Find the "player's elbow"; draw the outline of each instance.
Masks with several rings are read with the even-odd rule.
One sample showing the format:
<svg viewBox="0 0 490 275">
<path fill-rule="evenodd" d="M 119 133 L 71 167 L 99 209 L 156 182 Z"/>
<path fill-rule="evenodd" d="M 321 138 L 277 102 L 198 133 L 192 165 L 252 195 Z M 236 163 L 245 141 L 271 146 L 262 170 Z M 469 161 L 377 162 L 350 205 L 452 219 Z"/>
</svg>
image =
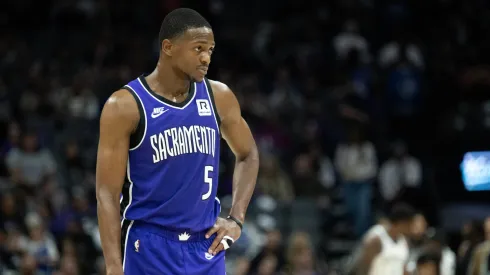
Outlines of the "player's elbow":
<svg viewBox="0 0 490 275">
<path fill-rule="evenodd" d="M 252 143 L 249 150 L 248 151 L 242 158 L 242 160 L 247 162 L 256 164 L 258 167 L 259 163 L 259 154 L 257 146 L 255 142 L 252 142 Z"/>
<path fill-rule="evenodd" d="M 105 185 L 101 184 L 97 184 L 96 189 L 96 199 L 98 204 L 105 203 L 110 203 L 115 204 L 119 203 L 119 199 L 118 196 L 120 193 L 109 190 Z"/>
<path fill-rule="evenodd" d="M 98 204 L 102 203 L 106 201 L 108 197 L 108 196 L 103 194 L 105 193 L 99 189 L 101 188 L 96 188 L 96 199 Z"/>
</svg>

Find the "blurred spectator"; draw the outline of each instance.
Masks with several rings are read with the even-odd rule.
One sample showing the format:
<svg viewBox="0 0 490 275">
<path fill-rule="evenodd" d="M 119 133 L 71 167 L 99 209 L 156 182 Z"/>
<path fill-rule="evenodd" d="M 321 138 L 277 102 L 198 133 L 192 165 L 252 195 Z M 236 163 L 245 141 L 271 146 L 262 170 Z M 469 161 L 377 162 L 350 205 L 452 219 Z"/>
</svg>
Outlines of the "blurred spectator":
<svg viewBox="0 0 490 275">
<path fill-rule="evenodd" d="M 279 202 L 283 202 L 287 203 L 292 201 L 294 198 L 294 192 L 292 183 L 290 179 L 283 169 L 281 168 L 277 158 L 272 155 L 266 153 L 261 155 L 260 167 L 257 181 L 256 192 L 266 195 L 270 196 Z"/>
<path fill-rule="evenodd" d="M 490 256 L 490 218 L 486 218 L 484 222 L 484 226 L 485 240 L 480 244 L 478 246 L 473 254 L 468 272 L 468 275 L 486 275 L 489 270 L 489 266 L 488 264 Z"/>
<path fill-rule="evenodd" d="M 241 104 L 244 115 L 244 117 L 254 125 L 257 125 L 258 121 L 271 118 L 271 110 L 266 95 L 261 91 L 258 76 L 251 74 L 253 75 L 245 75 L 238 79 L 235 90 L 236 95 Z M 228 71 L 220 70 L 220 78 L 225 83 L 234 83 L 230 72 Z"/>
<path fill-rule="evenodd" d="M 0 80 L 0 121 L 8 121 L 11 117 L 12 113 L 11 102 L 11 96 L 3 79 L 1 77 Z"/>
<path fill-rule="evenodd" d="M 315 164 L 315 160 L 310 154 L 304 153 L 299 155 L 298 155 L 294 161 L 293 172 L 293 180 L 295 183 L 295 193 L 297 196 L 317 198 L 325 193 L 325 190 L 321 184 L 317 170 L 314 165 Z"/>
<path fill-rule="evenodd" d="M 94 264 L 97 258 L 98 253 L 100 253 L 95 247 L 92 237 L 84 231 L 82 226 L 78 220 L 73 220 L 68 223 L 67 229 L 66 236 L 71 239 L 75 246 L 77 256 L 81 258 L 86 259 L 84 262 L 80 262 L 80 268 L 83 274 L 88 274 L 94 272 L 95 266 Z"/>
<path fill-rule="evenodd" d="M 297 232 L 292 234 L 288 243 L 287 252 L 287 264 L 285 270 L 285 274 L 292 275 L 313 275 L 318 274 L 315 269 L 315 254 L 313 246 L 309 237 L 307 234 L 301 232 Z"/>
<path fill-rule="evenodd" d="M 106 273 L 105 265 L 103 257 L 99 257 L 97 260 L 96 265 L 97 275 L 105 275 Z"/>
<path fill-rule="evenodd" d="M 254 134 L 258 147 L 261 152 L 268 152 L 280 155 L 284 154 L 284 150 L 288 150 L 288 146 L 290 146 L 290 138 L 281 126 L 282 126 L 280 121 L 276 114 L 271 114 L 264 120 L 256 130 Z"/>
<path fill-rule="evenodd" d="M 98 228 L 96 225 L 96 215 L 95 208 L 88 203 L 85 192 L 78 190 L 74 190 L 72 197 L 72 202 L 71 207 L 66 207 L 52 219 L 51 229 L 55 234 L 60 242 L 63 241 L 63 255 L 75 254 L 79 258 L 88 259 L 77 264 L 80 268 L 83 274 L 96 271 L 94 264 L 99 252 L 96 246 L 98 242 Z"/>
<path fill-rule="evenodd" d="M 20 101 L 20 109 L 25 115 L 30 116 L 36 115 L 36 111 L 38 111 L 38 106 L 39 108 L 40 102 L 39 95 L 34 92 L 35 91 L 29 90 L 27 90 L 22 93 Z"/>
<path fill-rule="evenodd" d="M 463 240 L 458 249 L 457 266 L 456 275 L 466 275 L 470 266 L 470 262 L 473 254 L 478 246 L 484 239 L 484 233 L 483 222 L 476 220 L 469 222 L 463 228 Z"/>
<path fill-rule="evenodd" d="M 447 244 L 445 234 L 440 230 L 430 230 L 428 238 L 430 238 L 426 246 L 427 251 L 431 251 L 435 253 L 440 256 L 439 273 L 441 275 L 454 275 L 456 272 L 456 255 Z"/>
<path fill-rule="evenodd" d="M 56 171 L 56 164 L 54 159 L 49 150 L 41 147 L 38 142 L 38 136 L 33 133 L 26 133 L 23 137 L 21 147 L 19 148 L 14 148 L 7 154 L 7 165 L 14 183 L 23 188 L 29 195 L 33 195 L 41 188 L 53 181 Z"/>
<path fill-rule="evenodd" d="M 359 34 L 359 27 L 357 22 L 353 20 L 347 20 L 344 24 L 342 28 L 342 32 L 336 35 L 333 40 L 333 45 L 335 50 L 338 57 L 342 59 L 346 59 L 349 52 L 356 49 L 360 54 L 360 58 L 364 64 L 370 61 L 369 46 L 367 40 L 363 36 Z"/>
<path fill-rule="evenodd" d="M 54 270 L 58 263 L 60 257 L 56 243 L 46 231 L 40 216 L 36 213 L 29 213 L 26 218 L 26 223 L 28 227 L 29 231 L 29 237 L 24 245 L 25 252 L 30 255 L 31 255 L 36 259 L 38 272 L 42 274 L 51 274 Z"/>
<path fill-rule="evenodd" d="M 54 275 L 76 275 L 80 274 L 78 270 L 79 270 L 77 262 L 77 259 L 73 256 L 64 256 L 61 261 L 61 263 L 59 271 L 55 272 Z"/>
<path fill-rule="evenodd" d="M 268 254 L 260 261 L 258 266 L 257 268 L 257 272 L 252 274 L 263 275 L 270 275 L 279 274 L 277 273 L 278 265 L 278 261 L 276 256 L 272 254 Z"/>
<path fill-rule="evenodd" d="M 412 274 L 421 275 L 437 275 L 441 274 L 439 270 L 439 262 L 440 260 L 438 256 L 430 253 L 428 253 L 420 256 L 417 261 L 416 265 L 416 269 L 414 273 Z"/>
<path fill-rule="evenodd" d="M 327 189 L 330 189 L 334 187 L 336 178 L 335 177 L 335 171 L 334 166 L 331 160 L 328 156 L 324 155 L 323 156 L 319 156 L 319 180 L 322 186 Z"/>
<path fill-rule="evenodd" d="M 264 246 L 257 256 L 251 261 L 250 268 L 250 272 L 253 274 L 274 274 L 281 271 L 284 266 L 285 262 L 284 253 L 283 255 L 284 247 L 282 241 L 282 233 L 278 230 L 273 230 L 268 232 L 266 238 L 266 242 Z"/>
<path fill-rule="evenodd" d="M 1 200 L 0 219 L 0 230 L 3 234 L 7 234 L 10 230 L 17 229 L 24 230 L 24 223 L 23 218 L 25 214 L 25 209 L 23 209 L 22 201 L 18 200 L 13 193 L 9 192 L 3 192 L 0 196 Z"/>
<path fill-rule="evenodd" d="M 379 52 L 378 61 L 380 66 L 385 68 L 393 65 L 401 61 L 401 60 L 405 60 L 420 69 L 423 69 L 425 65 L 424 58 L 420 49 L 416 44 L 410 41 L 406 34 L 401 34 L 401 37 L 395 40 L 389 42 L 383 46 Z"/>
<path fill-rule="evenodd" d="M 23 238 L 22 234 L 25 230 L 23 217 L 25 213 L 20 200 L 17 200 L 13 194 L 5 192 L 6 193 L 1 194 L 0 229 L 0 262 L 3 267 L 8 270 L 16 270 L 18 267 L 18 258 L 21 254 L 21 242 Z"/>
<path fill-rule="evenodd" d="M 394 137 L 405 137 L 413 140 L 417 135 L 417 123 L 413 118 L 420 114 L 423 97 L 423 86 L 422 71 L 403 57 L 398 61 L 388 70 L 385 82 L 386 88 L 386 99 L 388 106 L 389 115 L 391 119 L 390 128 L 391 135 Z"/>
<path fill-rule="evenodd" d="M 40 274 L 37 270 L 37 264 L 36 260 L 33 256 L 29 254 L 25 254 L 22 258 L 20 269 L 21 274 L 26 275 L 36 275 Z"/>
<path fill-rule="evenodd" d="M 73 241 L 69 238 L 66 238 L 61 241 L 62 246 L 62 256 L 65 257 L 73 257 L 77 258 L 77 252 L 76 247 Z"/>
<path fill-rule="evenodd" d="M 405 144 L 401 142 L 398 142 L 393 145 L 393 152 L 389 159 L 387 160 L 381 165 L 379 174 L 380 192 L 384 201 L 390 205 L 396 200 L 405 201 L 413 201 L 415 197 L 421 193 L 417 190 L 421 183 L 422 177 L 422 171 L 420 161 L 409 154 Z"/>
<path fill-rule="evenodd" d="M 303 106 L 302 102 L 303 98 L 295 86 L 291 78 L 290 71 L 286 68 L 281 68 L 276 71 L 276 76 L 272 91 L 269 98 L 269 103 L 272 109 L 272 111 L 278 113 L 287 117 L 293 117 L 294 110 L 295 111 L 301 110 L 302 106 Z"/>
<path fill-rule="evenodd" d="M 490 87 L 490 69 L 486 66 L 476 66 L 465 69 L 461 74 L 460 77 L 460 82 L 463 87 L 463 92 L 470 93 L 465 95 L 465 97 L 479 97 L 478 92 L 482 91 L 482 89 Z"/>
<path fill-rule="evenodd" d="M 359 128 L 354 128 L 350 130 L 348 141 L 338 144 L 335 155 L 335 165 L 339 173 L 340 179 L 344 193 L 344 197 L 350 216 L 352 217 L 356 235 L 360 236 L 369 228 L 371 221 L 371 204 L 373 185 L 373 181 L 377 172 L 377 162 L 376 151 L 372 143 L 366 140 Z"/>
<path fill-rule="evenodd" d="M 6 158 L 11 149 L 19 146 L 21 133 L 19 124 L 13 121 L 10 121 L 7 126 L 7 131 L 6 135 L 2 141 L 1 139 L 0 156 L 0 172 L 2 177 L 7 177 L 10 175 L 8 170 Z"/>
<path fill-rule="evenodd" d="M 69 113 L 72 117 L 76 118 L 80 118 L 88 120 L 96 119 L 99 113 L 99 108 L 100 108 L 98 100 L 93 94 L 90 90 L 85 88 L 80 90 L 74 90 L 72 95 L 68 100 L 68 105 L 67 105 Z"/>
<path fill-rule="evenodd" d="M 366 112 L 368 112 L 376 116 L 381 110 L 376 109 L 380 107 L 373 98 L 375 94 L 373 91 L 375 80 L 375 72 L 370 64 L 364 64 L 360 59 L 359 52 L 355 51 L 350 51 L 348 57 L 347 64 L 353 91 L 356 94 L 350 95 L 351 103 L 354 103 L 354 106 Z"/>
<path fill-rule="evenodd" d="M 250 264 L 250 262 L 247 258 L 243 257 L 238 259 L 237 260 L 235 266 L 234 271 L 236 275 L 245 275 L 249 274 Z"/>
<path fill-rule="evenodd" d="M 78 143 L 74 140 L 71 140 L 66 143 L 64 150 L 64 155 L 62 156 L 63 162 L 63 167 L 65 186 L 69 187 L 70 186 L 75 186 L 84 182 L 85 178 L 85 173 L 88 167 L 86 167 L 81 156 Z"/>
</svg>

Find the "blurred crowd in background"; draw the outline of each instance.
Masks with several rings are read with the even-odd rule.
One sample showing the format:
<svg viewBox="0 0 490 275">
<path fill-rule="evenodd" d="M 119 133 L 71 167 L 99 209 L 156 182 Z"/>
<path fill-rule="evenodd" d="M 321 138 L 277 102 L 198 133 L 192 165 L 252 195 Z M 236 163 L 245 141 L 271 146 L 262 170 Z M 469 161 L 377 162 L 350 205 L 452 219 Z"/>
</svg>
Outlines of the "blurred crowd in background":
<svg viewBox="0 0 490 275">
<path fill-rule="evenodd" d="M 41 1 L 18 0 L 4 2 L 0 11 L 0 196 L 0 274 L 38 274 L 49 275 L 104 274 L 97 226 L 94 182 L 99 112 L 109 95 L 131 80 L 154 69 L 159 52 L 157 33 L 167 11 L 182 6 L 194 8 L 204 15 L 213 27 L 217 44 L 209 77 L 228 84 L 239 99 L 244 117 L 250 125 L 261 153 L 261 165 L 256 189 L 241 239 L 227 254 L 229 274 L 344 274 L 349 256 L 361 237 L 372 224 L 382 221 L 383 214 L 396 201 L 406 201 L 421 211 L 411 239 L 416 244 L 444 235 L 440 209 L 449 202 L 475 198 L 464 194 L 458 170 L 459 159 L 465 150 L 488 149 L 490 118 L 490 66 L 490 3 L 483 0 L 460 1 L 452 0 L 416 1 L 401 0 L 263 1 L 209 1 L 151 0 L 140 1 L 50 0 Z M 441 247 L 454 251 L 456 274 L 482 275 L 474 269 L 485 269 L 489 254 L 490 226 L 481 219 L 468 224 L 451 241 L 435 238 Z M 224 205 L 230 204 L 231 180 L 234 165 L 233 154 L 223 145 L 219 194 Z M 469 220 L 457 220 L 461 225 Z"/>
</svg>

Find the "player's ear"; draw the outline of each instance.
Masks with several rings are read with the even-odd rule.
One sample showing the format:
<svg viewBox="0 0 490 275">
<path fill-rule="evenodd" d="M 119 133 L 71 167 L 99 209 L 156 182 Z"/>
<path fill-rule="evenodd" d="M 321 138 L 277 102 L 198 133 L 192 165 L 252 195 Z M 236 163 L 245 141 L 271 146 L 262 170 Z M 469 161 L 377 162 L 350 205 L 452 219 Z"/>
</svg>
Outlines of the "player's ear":
<svg viewBox="0 0 490 275">
<path fill-rule="evenodd" d="M 165 54 L 169 56 L 172 56 L 172 51 L 173 45 L 169 39 L 164 39 L 162 42 L 161 47 L 161 51 Z"/>
</svg>

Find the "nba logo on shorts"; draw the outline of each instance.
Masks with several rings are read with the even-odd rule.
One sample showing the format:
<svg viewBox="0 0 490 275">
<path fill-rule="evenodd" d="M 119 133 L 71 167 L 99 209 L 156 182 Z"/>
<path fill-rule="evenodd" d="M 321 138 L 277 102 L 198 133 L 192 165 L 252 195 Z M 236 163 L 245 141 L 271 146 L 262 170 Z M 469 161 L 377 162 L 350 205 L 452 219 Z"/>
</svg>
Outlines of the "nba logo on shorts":
<svg viewBox="0 0 490 275">
<path fill-rule="evenodd" d="M 490 152 L 469 152 L 464 155 L 464 157 L 460 167 L 464 184 L 467 190 L 472 191 L 490 190 Z"/>
<path fill-rule="evenodd" d="M 199 116 L 211 116 L 212 114 L 212 112 L 210 106 L 209 101 L 205 99 L 197 99 L 196 102 L 198 109 Z"/>
<path fill-rule="evenodd" d="M 140 240 L 136 240 L 134 244 L 135 248 L 135 252 L 139 252 Z"/>
</svg>

